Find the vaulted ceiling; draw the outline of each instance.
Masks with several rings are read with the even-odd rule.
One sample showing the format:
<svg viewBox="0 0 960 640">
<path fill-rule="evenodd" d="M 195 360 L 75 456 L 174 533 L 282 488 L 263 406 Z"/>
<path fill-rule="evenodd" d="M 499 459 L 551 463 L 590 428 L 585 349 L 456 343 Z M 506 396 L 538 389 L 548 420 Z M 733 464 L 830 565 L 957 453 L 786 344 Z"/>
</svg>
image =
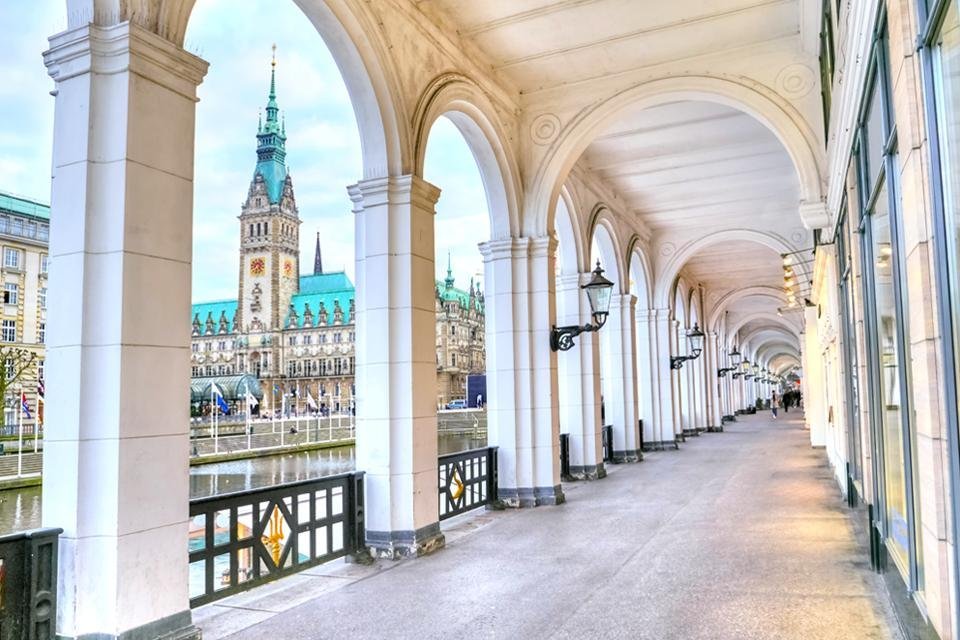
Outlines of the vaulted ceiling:
<svg viewBox="0 0 960 640">
<path fill-rule="evenodd" d="M 767 53 L 773 47 L 809 57 L 811 25 L 801 20 L 801 0 L 676 0 L 669 2 L 612 0 L 418 0 L 417 7 L 436 22 L 454 29 L 466 48 L 477 52 L 498 78 L 524 96 L 527 104 L 558 99 L 625 76 L 642 82 L 645 73 L 684 73 L 714 65 L 753 78 L 764 78 L 769 86 L 785 62 L 771 62 Z M 799 219 L 800 184 L 793 160 L 772 130 L 747 112 L 716 102 L 682 96 L 665 104 L 627 106 L 600 128 L 577 162 L 578 170 L 594 177 L 619 198 L 626 223 L 650 238 L 654 259 L 665 245 L 682 247 L 685 238 L 735 230 L 757 230 L 797 247 L 810 246 L 812 238 Z M 766 321 L 786 306 L 780 252 L 765 244 L 741 240 L 706 244 L 683 264 L 680 274 L 690 285 L 703 289 L 708 310 L 740 289 L 761 288 L 765 294 L 739 297 L 729 305 L 728 321 Z M 815 99 L 813 73 L 805 90 Z"/>
</svg>

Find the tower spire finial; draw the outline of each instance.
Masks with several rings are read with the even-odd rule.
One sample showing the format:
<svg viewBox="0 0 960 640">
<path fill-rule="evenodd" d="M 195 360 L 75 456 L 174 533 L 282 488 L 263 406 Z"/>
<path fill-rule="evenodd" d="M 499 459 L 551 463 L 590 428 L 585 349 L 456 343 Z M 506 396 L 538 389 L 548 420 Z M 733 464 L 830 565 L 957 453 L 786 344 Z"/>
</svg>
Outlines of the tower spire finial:
<svg viewBox="0 0 960 640">
<path fill-rule="evenodd" d="M 452 288 L 454 283 L 454 279 L 452 273 L 451 253 L 448 250 L 448 263 L 447 274 L 445 282 L 446 288 Z"/>
<path fill-rule="evenodd" d="M 323 273 L 322 264 L 321 254 L 320 239 L 320 234 L 318 230 L 316 237 L 315 256 L 314 271 L 314 275 L 320 275 Z"/>
</svg>

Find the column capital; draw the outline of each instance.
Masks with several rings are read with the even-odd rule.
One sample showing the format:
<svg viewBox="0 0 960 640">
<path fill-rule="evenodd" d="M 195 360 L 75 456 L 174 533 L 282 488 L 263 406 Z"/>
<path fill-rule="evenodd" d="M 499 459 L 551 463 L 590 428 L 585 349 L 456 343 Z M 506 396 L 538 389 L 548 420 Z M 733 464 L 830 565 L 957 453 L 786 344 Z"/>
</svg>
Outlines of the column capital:
<svg viewBox="0 0 960 640">
<path fill-rule="evenodd" d="M 533 237 L 525 236 L 500 239 L 483 242 L 478 245 L 485 262 L 495 260 L 507 258 L 544 257 L 551 255 L 556 251 L 557 240 L 551 235 Z"/>
<path fill-rule="evenodd" d="M 619 308 L 624 307 L 628 308 L 636 305 L 637 301 L 637 297 L 630 293 L 624 294 L 614 293 L 611 297 L 611 307 Z"/>
<path fill-rule="evenodd" d="M 435 206 L 440 194 L 440 189 L 413 173 L 400 176 L 393 176 L 365 179 L 347 188 L 350 198 L 354 205 L 353 212 L 358 213 L 369 207 L 385 205 L 390 202 L 401 203 L 409 203 L 421 209 L 429 209 L 435 211 Z"/>
<path fill-rule="evenodd" d="M 111 26 L 98 26 L 90 23 L 49 37 L 50 49 L 42 54 L 49 74 L 58 84 L 74 77 L 91 73 L 106 75 L 129 72 L 157 83 L 196 102 L 196 89 L 207 73 L 208 63 L 167 40 L 133 23 L 126 22 Z"/>
</svg>

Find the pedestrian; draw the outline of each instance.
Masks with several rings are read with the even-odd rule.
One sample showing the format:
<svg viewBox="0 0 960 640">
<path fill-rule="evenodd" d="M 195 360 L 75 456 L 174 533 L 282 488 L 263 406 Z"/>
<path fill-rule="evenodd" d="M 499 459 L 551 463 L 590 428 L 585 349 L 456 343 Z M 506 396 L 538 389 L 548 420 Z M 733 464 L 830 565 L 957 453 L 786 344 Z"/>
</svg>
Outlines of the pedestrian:
<svg viewBox="0 0 960 640">
<path fill-rule="evenodd" d="M 482 407 L 483 395 L 478 393 L 477 397 L 476 398 L 476 408 L 481 409 Z"/>
<path fill-rule="evenodd" d="M 780 399 L 777 393 L 774 390 L 771 395 L 770 406 L 772 414 L 773 419 L 776 420 L 778 416 L 778 407 Z"/>
</svg>

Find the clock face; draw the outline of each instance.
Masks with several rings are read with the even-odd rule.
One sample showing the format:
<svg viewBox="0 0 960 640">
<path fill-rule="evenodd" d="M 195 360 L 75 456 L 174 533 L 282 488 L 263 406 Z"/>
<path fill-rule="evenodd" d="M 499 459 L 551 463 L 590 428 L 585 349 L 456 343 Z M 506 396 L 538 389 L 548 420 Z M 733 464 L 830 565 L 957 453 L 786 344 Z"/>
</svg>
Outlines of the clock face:
<svg viewBox="0 0 960 640">
<path fill-rule="evenodd" d="M 265 270 L 265 259 L 262 257 L 256 257 L 251 259 L 250 264 L 250 274 L 253 276 L 259 276 L 264 274 Z"/>
<path fill-rule="evenodd" d="M 293 261 L 288 259 L 289 260 L 285 260 L 283 269 L 285 277 L 292 277 L 294 272 L 294 268 Z"/>
</svg>

